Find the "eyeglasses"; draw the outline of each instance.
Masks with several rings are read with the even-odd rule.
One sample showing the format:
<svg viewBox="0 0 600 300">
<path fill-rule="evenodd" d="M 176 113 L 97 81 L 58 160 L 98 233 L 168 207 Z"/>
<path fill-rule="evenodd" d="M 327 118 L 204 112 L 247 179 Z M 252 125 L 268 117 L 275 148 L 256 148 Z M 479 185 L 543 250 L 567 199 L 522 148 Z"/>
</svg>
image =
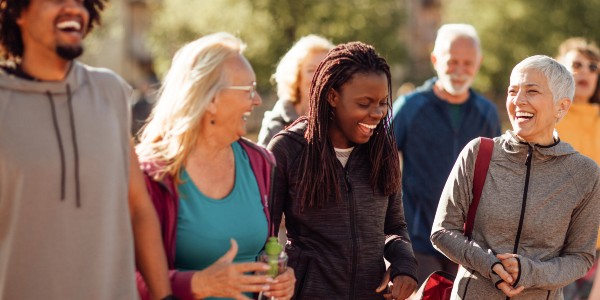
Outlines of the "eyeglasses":
<svg viewBox="0 0 600 300">
<path fill-rule="evenodd" d="M 250 100 L 253 100 L 256 94 L 256 82 L 252 82 L 252 85 L 244 86 L 232 86 L 226 87 L 223 89 L 235 90 L 239 90 L 248 91 Z"/>
<path fill-rule="evenodd" d="M 571 66 L 571 67 L 573 71 L 577 71 L 581 70 L 584 66 L 581 62 L 573 62 Z M 598 71 L 598 65 L 595 63 L 591 63 L 586 67 L 588 67 L 590 72 L 594 73 Z"/>
</svg>

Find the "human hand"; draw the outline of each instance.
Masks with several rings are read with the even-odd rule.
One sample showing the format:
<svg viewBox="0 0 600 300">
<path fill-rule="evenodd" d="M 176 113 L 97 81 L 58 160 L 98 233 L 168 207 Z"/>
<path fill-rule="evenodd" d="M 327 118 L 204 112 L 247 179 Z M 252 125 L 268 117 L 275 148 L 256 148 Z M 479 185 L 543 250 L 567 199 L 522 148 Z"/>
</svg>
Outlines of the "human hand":
<svg viewBox="0 0 600 300">
<path fill-rule="evenodd" d="M 417 287 L 417 283 L 412 277 L 404 275 L 399 275 L 394 278 L 393 283 L 391 287 L 391 292 L 384 294 L 384 299 L 390 299 L 403 300 L 411 296 Z M 376 290 L 377 293 L 383 292 L 387 288 L 390 281 L 391 266 L 386 272 L 379 286 Z"/>
<path fill-rule="evenodd" d="M 506 253 L 502 254 L 497 254 L 496 256 L 501 262 L 504 269 L 507 273 L 509 273 L 513 280 L 517 280 L 518 277 L 519 279 L 519 263 L 516 254 Z M 513 281 L 508 281 L 506 282 L 513 285 Z"/>
<path fill-rule="evenodd" d="M 520 286 L 516 288 L 504 281 L 503 281 L 496 286 L 507 296 L 511 298 L 517 295 L 523 291 L 524 290 L 524 286 Z"/>
<path fill-rule="evenodd" d="M 268 291 L 273 279 L 265 275 L 246 275 L 245 273 L 264 272 L 269 269 L 268 264 L 256 262 L 248 263 L 232 263 L 238 251 L 238 246 L 235 240 L 231 239 L 231 248 L 220 258 L 214 263 L 205 269 L 197 272 L 193 275 L 191 285 L 193 294 L 196 298 L 219 297 L 233 298 L 237 300 L 251 300 L 242 293 L 246 292 L 255 292 Z"/>
<path fill-rule="evenodd" d="M 294 272 L 291 267 L 287 267 L 285 271 L 281 274 L 276 277 L 274 281 L 270 285 L 270 290 L 263 293 L 266 297 L 275 297 L 276 300 L 286 300 L 291 299 L 294 293 L 295 283 L 296 280 Z"/>
</svg>

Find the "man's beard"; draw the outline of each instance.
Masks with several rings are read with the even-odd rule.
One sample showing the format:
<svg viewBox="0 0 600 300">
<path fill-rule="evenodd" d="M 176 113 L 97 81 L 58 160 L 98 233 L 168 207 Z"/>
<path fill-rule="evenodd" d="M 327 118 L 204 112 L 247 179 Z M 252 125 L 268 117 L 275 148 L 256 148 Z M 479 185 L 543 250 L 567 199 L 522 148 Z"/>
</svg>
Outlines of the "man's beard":
<svg viewBox="0 0 600 300">
<path fill-rule="evenodd" d="M 446 92 L 454 96 L 457 96 L 462 94 L 467 93 L 473 81 L 473 78 L 468 76 L 460 76 L 451 74 L 446 76 L 445 78 L 441 78 L 443 87 Z M 452 82 L 452 80 L 461 80 L 465 82 L 461 85 L 455 86 Z"/>
<path fill-rule="evenodd" d="M 83 52 L 83 47 L 80 45 L 75 46 L 71 46 L 57 45 L 56 48 L 56 53 L 62 58 L 66 60 L 72 60 L 80 56 Z"/>
</svg>

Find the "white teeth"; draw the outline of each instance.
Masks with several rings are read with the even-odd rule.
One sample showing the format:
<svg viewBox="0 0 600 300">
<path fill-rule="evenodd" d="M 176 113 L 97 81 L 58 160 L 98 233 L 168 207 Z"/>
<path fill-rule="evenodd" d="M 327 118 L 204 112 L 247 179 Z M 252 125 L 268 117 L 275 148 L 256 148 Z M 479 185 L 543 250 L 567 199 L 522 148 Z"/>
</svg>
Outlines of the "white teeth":
<svg viewBox="0 0 600 300">
<path fill-rule="evenodd" d="M 251 114 L 251 112 L 246 112 L 248 113 L 244 113 L 244 116 L 243 114 L 242 118 L 245 122 L 250 116 Z"/>
<path fill-rule="evenodd" d="M 63 21 L 57 24 L 57 28 L 62 30 L 65 29 L 70 29 L 79 31 L 81 29 L 81 25 L 79 22 L 72 20 L 68 20 L 70 21 Z"/>
<path fill-rule="evenodd" d="M 534 116 L 534 114 L 527 112 L 516 112 L 516 117 L 529 117 L 529 118 Z"/>
<path fill-rule="evenodd" d="M 367 128 L 372 130 L 376 128 L 377 127 L 376 123 L 375 125 L 370 125 L 363 123 L 357 123 L 360 125 Z"/>
</svg>

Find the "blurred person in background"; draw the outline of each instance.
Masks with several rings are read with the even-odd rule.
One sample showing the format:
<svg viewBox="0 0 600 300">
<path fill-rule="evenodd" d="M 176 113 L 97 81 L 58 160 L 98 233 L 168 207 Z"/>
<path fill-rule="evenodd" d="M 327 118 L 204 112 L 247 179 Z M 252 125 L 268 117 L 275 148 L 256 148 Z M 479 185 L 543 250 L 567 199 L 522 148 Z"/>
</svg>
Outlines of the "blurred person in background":
<svg viewBox="0 0 600 300">
<path fill-rule="evenodd" d="M 429 238 L 436 210 L 444 184 L 461 149 L 470 141 L 478 136 L 491 137 L 500 135 L 500 125 L 496 106 L 483 96 L 471 89 L 482 60 L 482 56 L 479 38 L 474 27 L 466 24 L 446 24 L 439 29 L 431 57 L 431 61 L 438 77 L 432 78 L 412 93 L 402 96 L 394 102 L 393 127 L 398 150 L 401 154 L 403 169 L 402 185 L 405 214 L 416 257 L 419 263 L 418 278 L 421 284 L 433 271 L 440 270 L 456 275 L 457 266 L 433 248 Z"/>
<path fill-rule="evenodd" d="M 575 95 L 569 113 L 557 124 L 556 128 L 562 140 L 570 144 L 581 153 L 593 159 L 596 163 L 600 163 L 600 95 L 598 65 L 600 61 L 600 51 L 596 44 L 579 37 L 566 39 L 560 46 L 557 60 L 567 67 L 574 77 L 575 83 Z M 565 299 L 578 300 L 588 299 L 597 270 L 598 262 L 597 256 L 595 263 L 591 270 L 582 278 L 565 288 Z M 596 245 L 596 250 L 600 249 L 600 239 Z M 599 292 L 596 299 L 600 299 Z"/>
<path fill-rule="evenodd" d="M 306 114 L 308 106 L 311 83 L 313 75 L 319 64 L 327 54 L 334 46 L 329 40 L 317 35 L 312 34 L 303 37 L 297 41 L 289 51 L 282 57 L 272 78 L 276 82 L 278 100 L 271 111 L 266 111 L 262 123 L 258 138 L 258 144 L 262 145 L 266 147 L 274 135 L 282 130 L 289 125 L 299 117 Z"/>
<path fill-rule="evenodd" d="M 405 299 L 416 289 L 416 265 L 404 217 L 400 189 L 400 170 L 388 113 L 391 109 L 391 76 L 388 64 L 371 46 L 356 41 L 337 46 L 328 53 L 315 72 L 311 88 L 308 114 L 298 119 L 290 126 L 275 136 L 269 145 L 277 160 L 274 193 L 273 221 L 276 226 L 285 213 L 288 242 L 285 247 L 289 255 L 289 263 L 298 273 L 295 295 L 296 299 Z M 387 271 L 384 258 L 391 263 Z M 387 290 L 388 284 L 392 284 L 391 290 Z"/>
<path fill-rule="evenodd" d="M 593 264 L 596 238 L 600 221 L 600 170 L 594 161 L 578 152 L 556 134 L 555 126 L 568 112 L 575 90 L 573 77 L 565 67 L 550 57 L 537 55 L 523 60 L 513 68 L 507 92 L 506 109 L 513 129 L 495 139 L 489 167 L 474 220 L 472 238 L 464 236 L 464 225 L 473 197 L 472 190 L 475 164 L 480 148 L 479 139 L 474 139 L 462 151 L 445 185 L 437 211 L 430 239 L 437 249 L 453 261 L 461 265 L 452 290 L 451 299 L 486 299 L 490 300 L 519 299 L 535 299 L 564 300 L 563 287 L 585 274 Z"/>
<path fill-rule="evenodd" d="M 129 103 L 132 90 L 121 77 L 109 70 L 87 66 L 75 60 L 83 53 L 83 39 L 99 23 L 106 0 L 74 1 L 26 0 L 22 1 L 2 0 L 0 4 L 0 40 L 2 53 L 7 63 L 0 71 L 0 299 L 136 299 L 135 272 L 136 265 L 149 285 L 153 299 L 169 299 L 170 287 L 157 217 L 149 198 L 131 141 Z"/>
<path fill-rule="evenodd" d="M 250 64 L 242 54 L 246 45 L 229 33 L 215 33 L 200 38 L 182 47 L 175 55 L 147 125 L 143 129 L 137 149 L 150 193 L 160 220 L 174 294 L 181 299 L 215 299 L 210 297 L 249 299 L 253 293 L 262 292 L 278 299 L 290 299 L 293 293 L 295 278 L 291 267 L 274 279 L 252 272 L 264 272 L 267 264 L 256 262 L 258 253 L 263 249 L 268 236 L 274 229 L 270 226 L 269 195 L 274 158 L 267 150 L 244 138 L 247 120 L 255 107 L 261 104 L 261 97 L 256 91 L 256 76 Z M 138 281 L 138 288 L 146 300 L 146 288 L 143 282 Z"/>
<path fill-rule="evenodd" d="M 600 60 L 600 50 L 595 44 L 582 38 L 570 38 L 562 43 L 559 48 L 559 54 L 556 59 L 568 68 L 573 75 L 575 80 L 575 93 L 574 100 L 568 115 L 556 126 L 562 140 L 570 143 L 576 149 L 583 154 L 592 158 L 598 163 L 600 163 L 600 93 L 598 67 Z"/>
</svg>

